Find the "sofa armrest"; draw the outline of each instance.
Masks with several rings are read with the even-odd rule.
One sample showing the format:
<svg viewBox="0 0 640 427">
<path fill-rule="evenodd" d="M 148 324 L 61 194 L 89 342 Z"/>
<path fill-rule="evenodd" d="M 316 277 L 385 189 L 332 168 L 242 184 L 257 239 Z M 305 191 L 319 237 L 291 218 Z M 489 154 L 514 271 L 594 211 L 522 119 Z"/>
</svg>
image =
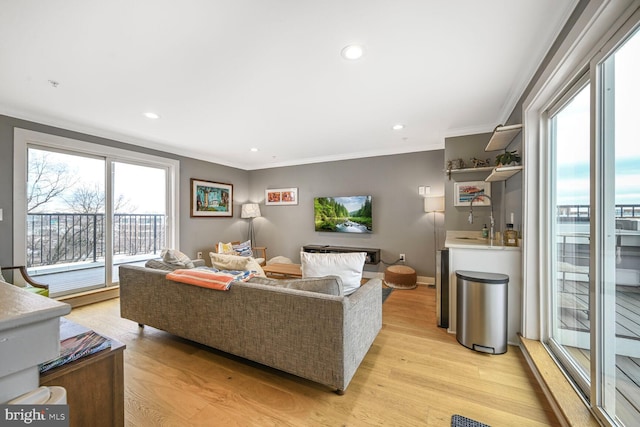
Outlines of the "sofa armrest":
<svg viewBox="0 0 640 427">
<path fill-rule="evenodd" d="M 376 278 L 368 281 L 347 298 L 344 323 L 344 349 L 344 358 L 345 384 L 348 384 L 374 341 L 382 326 L 382 281 Z"/>
</svg>

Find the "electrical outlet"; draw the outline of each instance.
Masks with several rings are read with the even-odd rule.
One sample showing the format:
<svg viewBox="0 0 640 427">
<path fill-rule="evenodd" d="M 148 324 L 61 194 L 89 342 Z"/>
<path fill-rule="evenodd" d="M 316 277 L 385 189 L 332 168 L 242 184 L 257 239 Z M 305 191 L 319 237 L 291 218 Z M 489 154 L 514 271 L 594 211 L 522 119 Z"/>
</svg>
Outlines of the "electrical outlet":
<svg viewBox="0 0 640 427">
<path fill-rule="evenodd" d="M 203 257 L 203 252 L 199 251 L 198 253 L 197 251 L 197 259 L 202 259 Z"/>
<path fill-rule="evenodd" d="M 405 254 L 400 254 L 399 257 L 400 257 L 400 261 L 404 262 L 406 261 Z"/>
</svg>

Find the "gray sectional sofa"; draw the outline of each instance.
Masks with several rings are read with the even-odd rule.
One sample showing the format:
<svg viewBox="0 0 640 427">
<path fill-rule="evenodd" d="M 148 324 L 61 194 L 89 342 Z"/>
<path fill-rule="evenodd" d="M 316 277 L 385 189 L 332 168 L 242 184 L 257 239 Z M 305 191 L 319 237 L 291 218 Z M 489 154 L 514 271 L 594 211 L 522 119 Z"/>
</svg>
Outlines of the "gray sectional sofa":
<svg viewBox="0 0 640 427">
<path fill-rule="evenodd" d="M 120 304 L 121 316 L 143 325 L 148 325 L 176 335 L 331 387 L 340 394 L 344 392 L 381 328 L 382 322 L 381 280 L 371 279 L 350 296 L 331 295 L 315 291 L 294 289 L 307 279 L 288 281 L 253 277 L 249 282 L 233 283 L 228 291 L 220 291 L 176 282 L 166 279 L 166 271 L 134 266 L 120 266 Z M 335 290 L 341 288 L 340 278 L 333 276 L 324 280 L 336 282 L 330 286 Z"/>
</svg>

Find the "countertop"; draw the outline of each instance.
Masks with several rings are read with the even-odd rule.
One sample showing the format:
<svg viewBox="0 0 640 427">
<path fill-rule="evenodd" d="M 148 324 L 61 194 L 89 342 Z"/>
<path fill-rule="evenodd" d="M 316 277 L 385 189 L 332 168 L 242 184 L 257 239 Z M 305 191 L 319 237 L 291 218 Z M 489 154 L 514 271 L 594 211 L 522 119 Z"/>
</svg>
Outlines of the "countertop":
<svg viewBox="0 0 640 427">
<path fill-rule="evenodd" d="M 0 281 L 0 330 L 5 330 L 62 316 L 70 313 L 72 307 L 68 304 L 59 302 L 55 300 L 38 295 L 33 294 L 16 286 Z"/>
<path fill-rule="evenodd" d="M 515 247 L 511 246 L 504 246 L 501 239 L 494 239 L 493 244 L 489 243 L 488 239 L 482 237 L 482 231 L 453 231 L 453 230 L 446 233 L 445 247 L 449 248 L 472 249 L 485 250 L 521 251 L 521 239 L 518 240 L 519 246 Z"/>
</svg>

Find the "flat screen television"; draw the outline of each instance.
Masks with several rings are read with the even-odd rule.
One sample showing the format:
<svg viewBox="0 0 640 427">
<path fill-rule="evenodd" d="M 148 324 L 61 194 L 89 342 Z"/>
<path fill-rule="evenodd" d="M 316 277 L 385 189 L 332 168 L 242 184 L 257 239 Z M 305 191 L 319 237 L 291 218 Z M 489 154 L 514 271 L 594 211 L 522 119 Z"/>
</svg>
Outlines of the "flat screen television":
<svg viewBox="0 0 640 427">
<path fill-rule="evenodd" d="M 324 232 L 359 233 L 372 233 L 372 196 L 342 196 L 340 197 L 319 197 L 314 199 L 314 207 L 315 231 Z"/>
</svg>

